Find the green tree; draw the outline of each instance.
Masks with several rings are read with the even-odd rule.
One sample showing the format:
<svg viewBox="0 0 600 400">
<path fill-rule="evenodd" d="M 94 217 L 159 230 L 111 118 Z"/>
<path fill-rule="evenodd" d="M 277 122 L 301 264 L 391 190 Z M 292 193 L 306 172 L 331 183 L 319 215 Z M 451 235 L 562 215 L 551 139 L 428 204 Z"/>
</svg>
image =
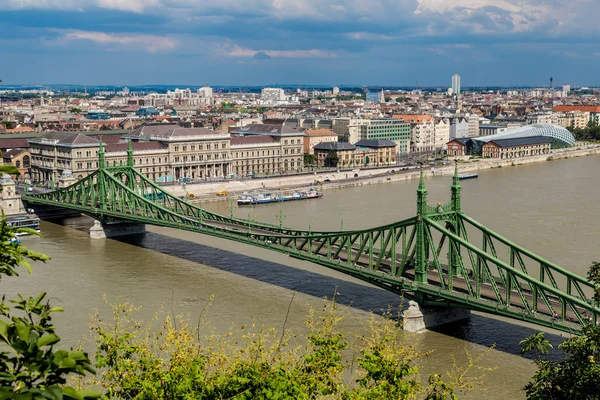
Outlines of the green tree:
<svg viewBox="0 0 600 400">
<path fill-rule="evenodd" d="M 325 156 L 324 165 L 327 167 L 337 167 L 337 166 L 339 162 L 339 157 L 335 151 L 329 151 L 326 157 Z"/>
<path fill-rule="evenodd" d="M 313 154 L 304 154 L 304 164 L 305 166 L 312 165 L 316 164 L 316 156 Z"/>
<path fill-rule="evenodd" d="M 589 323 L 583 326 L 582 334 L 568 339 L 563 342 L 558 346 L 565 354 L 565 358 L 559 361 L 549 360 L 541 358 L 540 354 L 546 354 L 551 346 L 540 332 L 521 342 L 523 352 L 534 352 L 539 355 L 534 362 L 538 369 L 531 381 L 525 387 L 528 399 L 597 399 L 600 392 L 600 365 L 599 361 L 600 343 L 600 326 Z M 600 297 L 600 263 L 594 262 L 588 273 L 588 279 L 595 284 L 594 297 L 596 303 Z"/>
<path fill-rule="evenodd" d="M 71 374 L 84 375 L 88 372 L 95 372 L 86 354 L 81 351 L 55 350 L 55 346 L 60 340 L 51 321 L 51 314 L 62 311 L 61 307 L 51 307 L 45 293 L 41 293 L 35 297 L 26 298 L 20 295 L 16 299 L 6 300 L 4 296 L 0 302 L 0 341 L 3 345 L 0 351 L 0 399 L 49 399 L 49 400 L 98 398 L 102 396 L 98 391 L 78 390 L 65 385 L 67 377 Z M 2 214 L 0 225 L 0 278 L 18 276 L 18 267 L 23 267 L 31 274 L 31 261 L 47 261 L 48 257 L 30 250 L 14 241 L 16 233 L 23 231 L 36 236 L 36 231 L 28 229 L 14 229 L 7 224 L 6 217 Z M 11 174 L 9 166 L 2 166 L 0 170 Z"/>
<path fill-rule="evenodd" d="M 528 353 L 535 352 L 538 359 L 542 355 L 547 355 L 553 347 L 551 343 L 546 339 L 543 332 L 539 332 L 525 339 L 520 342 L 521 348 L 521 353 Z"/>
<path fill-rule="evenodd" d="M 0 121 L 0 124 L 4 125 L 6 128 L 7 129 L 14 129 L 14 124 L 10 121 Z"/>
<path fill-rule="evenodd" d="M 83 110 L 79 108 L 74 107 L 70 109 L 70 113 L 76 114 L 80 114 L 83 113 Z"/>
</svg>

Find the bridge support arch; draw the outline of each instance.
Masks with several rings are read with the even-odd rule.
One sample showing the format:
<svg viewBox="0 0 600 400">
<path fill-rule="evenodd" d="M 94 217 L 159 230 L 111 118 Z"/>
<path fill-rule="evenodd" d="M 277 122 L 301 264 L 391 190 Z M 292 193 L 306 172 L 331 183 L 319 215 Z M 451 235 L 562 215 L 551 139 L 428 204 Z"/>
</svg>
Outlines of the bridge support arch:
<svg viewBox="0 0 600 400">
<path fill-rule="evenodd" d="M 89 230 L 89 237 L 92 239 L 102 239 L 123 236 L 144 234 L 146 230 L 145 224 L 125 223 L 102 223 L 99 221 L 95 220 L 93 226 Z"/>
<path fill-rule="evenodd" d="M 421 307 L 415 300 L 410 300 L 408 309 L 403 312 L 403 322 L 402 326 L 405 331 L 413 333 L 419 333 L 435 327 L 462 320 L 470 318 L 471 314 L 470 310 L 455 308 L 431 308 Z"/>
</svg>

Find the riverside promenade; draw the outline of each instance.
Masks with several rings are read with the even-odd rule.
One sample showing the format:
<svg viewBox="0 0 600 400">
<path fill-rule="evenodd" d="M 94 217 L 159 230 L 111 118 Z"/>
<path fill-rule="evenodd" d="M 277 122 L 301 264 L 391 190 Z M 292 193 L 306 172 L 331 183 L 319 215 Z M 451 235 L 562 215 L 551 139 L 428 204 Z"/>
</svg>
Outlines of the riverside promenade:
<svg viewBox="0 0 600 400">
<path fill-rule="evenodd" d="M 305 189 L 309 187 L 311 182 L 329 180 L 329 181 L 315 187 L 319 190 L 326 190 L 415 179 L 419 179 L 419 169 L 414 166 L 404 166 L 400 165 L 376 169 L 344 171 L 316 171 L 310 174 L 264 178 L 188 184 L 184 187 L 180 185 L 167 186 L 170 192 L 179 196 L 183 196 L 187 193 L 192 193 L 201 201 L 211 201 L 226 200 L 243 192 L 261 189 L 272 190 L 284 188 L 293 189 Z M 508 167 L 541 162 L 550 162 L 556 160 L 600 154 L 600 144 L 588 145 L 589 146 L 554 150 L 548 154 L 506 159 L 490 159 L 466 157 L 457 157 L 460 173 L 476 172 L 481 170 Z M 430 166 L 425 169 L 425 176 L 451 175 L 454 170 L 454 158 L 449 158 L 446 166 Z M 229 196 L 220 197 L 215 194 L 222 191 L 229 191 Z"/>
</svg>

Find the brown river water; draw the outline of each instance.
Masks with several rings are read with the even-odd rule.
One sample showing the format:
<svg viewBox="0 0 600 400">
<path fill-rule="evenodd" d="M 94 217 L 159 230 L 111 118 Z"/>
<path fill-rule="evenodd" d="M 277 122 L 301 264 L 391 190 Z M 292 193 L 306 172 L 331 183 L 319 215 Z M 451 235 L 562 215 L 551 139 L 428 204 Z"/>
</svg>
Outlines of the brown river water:
<svg viewBox="0 0 600 400">
<path fill-rule="evenodd" d="M 321 306 L 324 296 L 331 296 L 337 288 L 341 311 L 345 317 L 341 327 L 355 333 L 362 330 L 370 312 L 400 305 L 397 296 L 326 268 L 253 247 L 192 233 L 149 226 L 146 236 L 112 240 L 89 240 L 86 230 L 93 224 L 88 218 L 71 218 L 61 224 L 42 222 L 43 238 L 23 238 L 23 244 L 53 257 L 46 265 L 34 265 L 34 275 L 1 280 L 0 292 L 10 296 L 16 293 L 33 294 L 43 290 L 50 293 L 54 304 L 63 306 L 67 310 L 56 318 L 59 333 L 67 345 L 76 345 L 88 331 L 89 315 L 96 309 L 106 313 L 103 294 L 113 301 L 119 298 L 143 307 L 142 315 L 148 317 L 161 306 L 197 318 L 212 293 L 214 300 L 206 315 L 219 331 L 258 320 L 267 326 L 282 326 L 291 297 L 296 292 L 287 327 L 301 333 L 308 305 Z M 467 214 L 513 241 L 578 274 L 584 274 L 593 260 L 600 260 L 600 156 L 585 157 L 481 171 L 478 179 L 462 181 L 463 209 Z M 422 347 L 435 351 L 423 362 L 424 371 L 444 371 L 451 367 L 453 354 L 462 363 L 465 349 L 475 355 L 496 344 L 482 364 L 497 369 L 486 373 L 482 392 L 471 392 L 460 398 L 509 399 L 524 398 L 523 386 L 535 371 L 531 360 L 519 355 L 519 341 L 540 329 L 532 325 L 475 312 L 471 319 L 418 335 Z M 281 206 L 285 226 L 330 230 L 367 228 L 414 216 L 416 207 L 416 180 L 325 191 L 323 199 L 286 203 Z M 280 205 L 273 204 L 233 210 L 238 216 L 278 224 Z M 430 204 L 448 201 L 451 177 L 436 177 L 426 180 Z M 206 208 L 229 215 L 229 202 L 206 203 Z M 556 346 L 562 339 L 560 332 L 550 331 L 547 335 Z"/>
</svg>

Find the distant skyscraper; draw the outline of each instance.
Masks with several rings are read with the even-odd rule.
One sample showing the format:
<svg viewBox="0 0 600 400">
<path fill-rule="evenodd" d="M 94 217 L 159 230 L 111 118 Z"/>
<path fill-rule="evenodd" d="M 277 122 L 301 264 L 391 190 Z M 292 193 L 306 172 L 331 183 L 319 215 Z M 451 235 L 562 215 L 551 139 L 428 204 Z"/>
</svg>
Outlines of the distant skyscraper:
<svg viewBox="0 0 600 400">
<path fill-rule="evenodd" d="M 461 79 L 460 75 L 456 74 L 455 73 L 452 77 L 452 92 L 457 96 L 459 96 L 461 92 Z"/>
</svg>

